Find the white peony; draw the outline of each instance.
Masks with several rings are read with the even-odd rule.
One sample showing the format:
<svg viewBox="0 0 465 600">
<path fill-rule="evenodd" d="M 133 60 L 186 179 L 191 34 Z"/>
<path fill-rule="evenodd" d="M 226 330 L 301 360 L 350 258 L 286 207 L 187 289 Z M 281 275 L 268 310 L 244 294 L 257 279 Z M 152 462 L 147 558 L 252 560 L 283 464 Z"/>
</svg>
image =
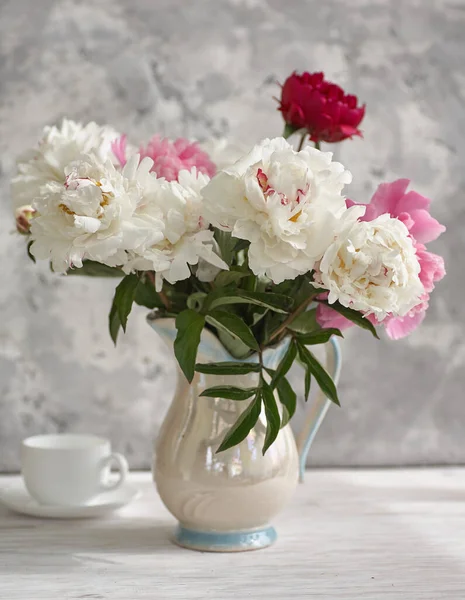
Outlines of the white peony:
<svg viewBox="0 0 465 600">
<path fill-rule="evenodd" d="M 84 259 L 94 260 L 111 266 L 123 265 L 128 259 L 127 251 L 155 243 L 163 239 L 164 222 L 154 215 L 149 222 L 140 222 L 135 216 L 136 209 L 143 205 L 161 183 L 149 172 L 153 162 L 145 158 L 139 165 L 139 155 L 132 157 L 120 173 L 109 160 L 103 164 L 95 154 L 84 155 L 64 168 L 65 182 L 50 181 L 42 186 L 41 192 L 33 203 L 34 215 L 31 222 L 32 254 L 38 259 L 51 259 L 53 270 L 64 273 L 70 268 L 81 267 Z"/>
<path fill-rule="evenodd" d="M 202 216 L 202 199 L 200 191 L 210 179 L 194 169 L 180 171 L 177 181 L 163 181 L 147 203 L 139 207 L 134 216 L 133 221 L 138 227 L 149 226 L 153 220 L 161 219 L 164 224 L 163 236 L 158 240 L 145 243 L 129 253 L 130 258 L 124 268 L 127 273 L 133 270 L 154 270 L 156 275 L 156 290 L 161 291 L 163 278 L 172 283 L 188 278 L 191 273 L 189 265 L 198 265 L 200 260 L 201 271 L 198 277 L 202 280 L 210 280 L 217 271 L 206 268 L 205 263 L 219 269 L 228 269 L 217 253 L 217 248 L 212 231 L 208 229 L 209 224 Z"/>
<path fill-rule="evenodd" d="M 266 275 L 276 283 L 294 278 L 311 270 L 333 240 L 341 216 L 347 212 L 345 201 L 341 193 L 343 186 L 351 181 L 351 175 L 340 163 L 332 162 L 332 153 L 325 153 L 310 147 L 297 153 L 283 137 L 264 140 L 233 165 L 219 172 L 202 191 L 205 201 L 205 216 L 215 227 L 231 232 L 234 237 L 250 240 L 249 255 L 249 266 L 256 275 Z M 357 212 L 350 210 L 354 221 Z"/>
<path fill-rule="evenodd" d="M 75 160 L 82 154 L 87 154 L 91 152 L 102 162 L 113 158 L 111 147 L 111 142 L 120 135 L 108 126 L 100 126 L 95 123 L 91 122 L 84 126 L 71 120 L 64 119 L 60 127 L 45 127 L 42 138 L 37 147 L 26 152 L 17 159 L 17 174 L 12 180 L 12 197 L 14 209 L 29 205 L 40 195 L 44 185 L 52 181 L 63 183 L 65 178 L 65 167 Z"/>
<path fill-rule="evenodd" d="M 405 225 L 388 214 L 383 214 L 372 221 L 348 224 L 326 251 L 322 259 L 316 277 L 317 285 L 329 290 L 328 300 L 330 304 L 337 300 L 343 305 L 362 312 L 367 315 L 374 314 L 379 322 L 389 314 L 402 317 L 418 304 L 424 292 L 424 288 L 419 278 L 420 266 L 413 242 Z"/>
</svg>

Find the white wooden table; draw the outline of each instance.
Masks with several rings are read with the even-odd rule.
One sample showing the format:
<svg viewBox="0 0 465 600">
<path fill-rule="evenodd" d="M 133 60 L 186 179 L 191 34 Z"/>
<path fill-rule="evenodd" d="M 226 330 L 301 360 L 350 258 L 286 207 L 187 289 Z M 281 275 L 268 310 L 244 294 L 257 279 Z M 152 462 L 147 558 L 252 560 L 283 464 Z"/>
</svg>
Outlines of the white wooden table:
<svg viewBox="0 0 465 600">
<path fill-rule="evenodd" d="M 266 550 L 239 554 L 203 554 L 181 549 L 171 544 L 170 535 L 174 523 L 155 493 L 148 473 L 135 473 L 130 477 L 144 491 L 141 499 L 105 519 L 81 521 L 56 521 L 22 517 L 0 507 L 0 600 L 135 600 L 139 599 L 226 600 L 259 599 L 392 600 L 465 600 L 465 469 L 446 469 L 372 470 L 318 470 L 308 472 L 305 484 L 299 487 L 293 502 L 276 523 L 280 537 L 276 545 Z M 7 485 L 13 477 L 2 476 L 0 486 Z"/>
</svg>

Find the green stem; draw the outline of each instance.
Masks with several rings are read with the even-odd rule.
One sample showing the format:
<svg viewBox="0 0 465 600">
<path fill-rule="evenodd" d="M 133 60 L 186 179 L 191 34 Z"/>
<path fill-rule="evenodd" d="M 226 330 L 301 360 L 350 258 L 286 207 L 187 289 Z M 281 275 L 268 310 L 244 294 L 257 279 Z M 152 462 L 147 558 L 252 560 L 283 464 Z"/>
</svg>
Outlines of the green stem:
<svg viewBox="0 0 465 600">
<path fill-rule="evenodd" d="M 298 152 L 302 150 L 305 139 L 307 135 L 307 133 L 306 131 L 302 134 L 301 139 L 297 150 Z"/>
<path fill-rule="evenodd" d="M 320 145 L 320 141 L 318 140 L 314 142 L 314 147 L 318 150 L 320 150 L 321 149 Z"/>
<path fill-rule="evenodd" d="M 258 357 L 261 370 L 260 371 L 260 380 L 259 384 L 261 388 L 262 385 L 262 381 L 264 377 L 264 370 L 265 368 L 263 362 L 263 350 L 260 346 L 260 348 L 258 351 Z"/>
<path fill-rule="evenodd" d="M 302 313 L 313 300 L 316 295 L 311 295 L 301 303 L 283 322 L 272 334 L 269 339 L 268 343 L 270 342 L 282 333 L 293 320 Z"/>
</svg>

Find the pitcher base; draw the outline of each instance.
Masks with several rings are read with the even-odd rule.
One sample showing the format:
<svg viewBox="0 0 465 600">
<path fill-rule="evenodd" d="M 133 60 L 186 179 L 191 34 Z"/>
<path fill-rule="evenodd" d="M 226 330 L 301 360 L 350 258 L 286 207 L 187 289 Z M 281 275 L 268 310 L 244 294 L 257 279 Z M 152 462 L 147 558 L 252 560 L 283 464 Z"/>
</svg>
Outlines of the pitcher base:
<svg viewBox="0 0 465 600">
<path fill-rule="evenodd" d="M 251 530 L 232 532 L 216 532 L 200 531 L 187 528 L 178 524 L 173 540 L 178 545 L 185 548 L 198 551 L 209 552 L 239 552 L 255 550 L 265 548 L 273 544 L 277 538 L 277 534 L 274 528 L 270 526 L 264 528 Z"/>
</svg>

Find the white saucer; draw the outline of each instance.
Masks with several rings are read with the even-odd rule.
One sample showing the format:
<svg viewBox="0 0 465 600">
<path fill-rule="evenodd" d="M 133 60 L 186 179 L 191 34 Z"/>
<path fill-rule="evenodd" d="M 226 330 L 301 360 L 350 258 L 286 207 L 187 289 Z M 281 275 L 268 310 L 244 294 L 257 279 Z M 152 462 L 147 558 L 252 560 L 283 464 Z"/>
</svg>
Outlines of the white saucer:
<svg viewBox="0 0 465 600">
<path fill-rule="evenodd" d="M 0 502 L 12 511 L 30 516 L 63 519 L 75 519 L 97 517 L 102 516 L 124 506 L 142 495 L 140 490 L 130 485 L 126 485 L 119 489 L 103 493 L 99 495 L 86 505 L 71 507 L 47 505 L 40 504 L 30 496 L 22 481 L 18 481 L 4 489 L 0 490 Z"/>
</svg>

